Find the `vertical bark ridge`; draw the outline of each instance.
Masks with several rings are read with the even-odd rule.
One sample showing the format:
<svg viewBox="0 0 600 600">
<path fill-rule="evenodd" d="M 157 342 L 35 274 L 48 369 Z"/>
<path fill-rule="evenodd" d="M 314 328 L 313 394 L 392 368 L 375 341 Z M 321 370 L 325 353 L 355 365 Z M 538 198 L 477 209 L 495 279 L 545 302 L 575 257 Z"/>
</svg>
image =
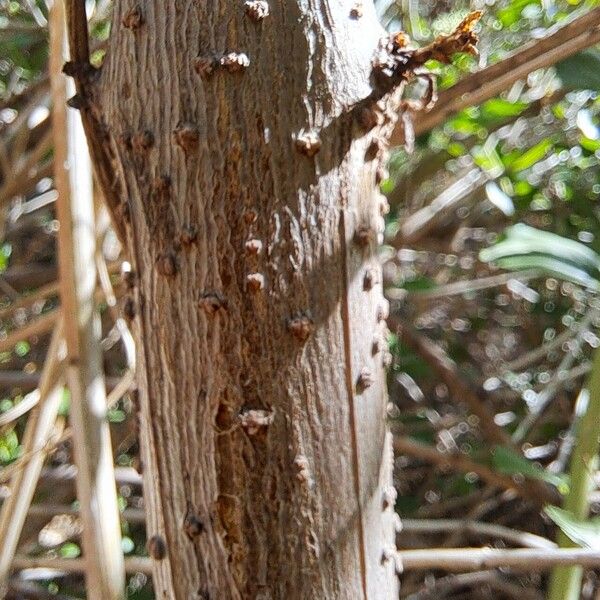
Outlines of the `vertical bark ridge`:
<svg viewBox="0 0 600 600">
<path fill-rule="evenodd" d="M 355 399 L 354 395 L 355 383 L 353 376 L 355 372 L 353 366 L 350 322 L 351 316 L 348 303 L 349 289 L 348 267 L 346 257 L 346 242 L 349 238 L 346 229 L 346 206 L 343 206 L 340 216 L 340 239 L 345 246 L 342 255 L 344 286 L 344 293 L 342 301 L 342 318 L 344 325 L 344 350 L 346 383 L 348 398 L 350 406 L 349 410 L 351 437 L 353 449 L 353 466 L 354 482 L 358 511 L 358 520 L 360 547 L 361 578 L 363 597 L 368 599 L 366 552 L 360 480 L 359 447 L 357 435 L 357 417 L 355 411 Z"/>
</svg>

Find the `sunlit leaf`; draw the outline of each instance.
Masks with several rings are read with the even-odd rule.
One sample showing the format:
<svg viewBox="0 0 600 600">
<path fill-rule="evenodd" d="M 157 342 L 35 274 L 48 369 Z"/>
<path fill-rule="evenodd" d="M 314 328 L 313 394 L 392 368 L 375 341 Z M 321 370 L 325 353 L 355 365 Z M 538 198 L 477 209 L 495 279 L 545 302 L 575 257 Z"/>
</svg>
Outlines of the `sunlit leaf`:
<svg viewBox="0 0 600 600">
<path fill-rule="evenodd" d="M 499 10 L 497 14 L 497 17 L 504 27 L 508 27 L 520 21 L 523 10 L 526 6 L 533 4 L 541 5 L 539 0 L 513 0 L 509 5 Z"/>
<path fill-rule="evenodd" d="M 578 284 L 591 290 L 600 291 L 600 286 L 598 280 L 590 276 L 584 271 L 572 266 L 565 262 L 542 255 L 529 255 L 525 256 L 517 256 L 500 259 L 495 261 L 498 266 L 506 270 L 517 271 L 533 269 L 537 270 L 551 276 Z"/>
<path fill-rule="evenodd" d="M 518 116 L 529 106 L 527 102 L 513 102 L 500 98 L 494 98 L 484 103 L 481 107 L 481 115 L 488 118 L 504 118 Z"/>
<path fill-rule="evenodd" d="M 67 416 L 69 414 L 71 397 L 70 391 L 67 387 L 63 387 L 62 391 L 62 395 L 59 407 L 59 412 L 58 410 L 59 415 L 63 416 Z"/>
<path fill-rule="evenodd" d="M 500 260 L 520 256 L 542 257 L 570 265 L 596 279 L 600 273 L 600 256 L 586 245 L 550 232 L 543 231 L 523 224 L 517 224 L 507 229 L 502 240 L 494 245 L 482 250 L 480 254 L 480 259 L 485 262 L 496 262 Z"/>
<path fill-rule="evenodd" d="M 587 138 L 589 137 L 582 136 L 579 141 L 579 142 L 582 147 L 590 152 L 595 152 L 600 150 L 600 140 L 593 139 Z"/>
<path fill-rule="evenodd" d="M 544 158 L 546 155 L 553 147 L 552 141 L 546 138 L 530 148 L 520 156 L 513 161 L 510 167 L 513 172 L 518 172 L 523 170 L 529 168 Z"/>
<path fill-rule="evenodd" d="M 60 553 L 61 557 L 66 558 L 76 558 L 81 555 L 81 550 L 77 544 L 70 542 L 63 544 L 60 548 Z"/>
</svg>

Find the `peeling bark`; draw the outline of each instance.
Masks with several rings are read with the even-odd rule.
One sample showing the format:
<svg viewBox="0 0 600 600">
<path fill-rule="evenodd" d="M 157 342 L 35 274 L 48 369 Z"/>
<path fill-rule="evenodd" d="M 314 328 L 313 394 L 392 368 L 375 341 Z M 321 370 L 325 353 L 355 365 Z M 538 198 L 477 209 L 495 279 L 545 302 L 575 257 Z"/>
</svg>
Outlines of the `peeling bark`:
<svg viewBox="0 0 600 600">
<path fill-rule="evenodd" d="M 394 511 L 388 499 L 392 465 L 391 444 L 386 432 L 385 354 L 380 343 L 386 311 L 376 250 L 385 205 L 376 189 L 384 155 L 383 131 L 394 127 L 384 118 L 366 123 L 353 109 L 371 95 L 372 60 L 383 32 L 368 1 L 358 11 L 342 0 L 294 0 L 275 2 L 148 0 L 142 3 L 116 0 L 110 48 L 87 109 L 89 133 L 90 113 L 101 126 L 104 145 L 113 155 L 115 189 L 122 204 L 113 208 L 126 237 L 136 276 L 130 311 L 139 344 L 141 436 L 149 537 L 154 540 L 156 598 L 178 599 L 397 599 L 397 585 L 394 561 Z"/>
</svg>

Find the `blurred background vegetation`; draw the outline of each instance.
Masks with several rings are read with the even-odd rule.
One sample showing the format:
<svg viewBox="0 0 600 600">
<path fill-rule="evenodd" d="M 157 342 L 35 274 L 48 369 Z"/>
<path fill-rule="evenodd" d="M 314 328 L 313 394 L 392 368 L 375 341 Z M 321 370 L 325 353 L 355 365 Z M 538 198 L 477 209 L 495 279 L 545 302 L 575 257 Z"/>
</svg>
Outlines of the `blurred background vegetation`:
<svg viewBox="0 0 600 600">
<path fill-rule="evenodd" d="M 418 132 L 413 151 L 397 146 L 390 156 L 389 177 L 381 184 L 391 206 L 381 255 L 385 290 L 390 303 L 390 350 L 394 359 L 389 371 L 390 420 L 396 443 L 396 510 L 406 523 L 398 538 L 398 548 L 489 546 L 501 548 L 520 544 L 505 531 L 532 533 L 552 543 L 562 528 L 573 544 L 598 549 L 599 475 L 592 458 L 582 472 L 570 458 L 578 447 L 577 435 L 587 414 L 587 451 L 597 452 L 598 410 L 600 389 L 584 387 L 593 365 L 593 352 L 600 344 L 600 169 L 600 51 L 591 47 L 550 67 L 535 71 L 479 106 L 466 107 L 430 130 Z M 47 5 L 44 0 L 0 0 L 0 344 L 0 363 L 0 466 L 7 467 L 20 456 L 24 418 L 2 422 L 2 415 L 14 410 L 35 386 L 49 338 L 49 330 L 38 330 L 26 340 L 15 340 L 14 332 L 56 310 L 58 289 L 50 289 L 57 276 L 49 105 Z M 452 29 L 470 10 L 481 9 L 479 57 L 459 55 L 449 65 L 429 64 L 443 90 L 481 68 L 497 62 L 568 21 L 586 14 L 598 3 L 576 0 L 376 1 L 383 25 L 390 31 L 405 30 L 419 46 Z M 81 552 L 69 441 L 58 442 L 43 475 L 23 538 L 20 555 L 75 557 Z M 405 574 L 401 598 L 544 598 L 550 579 L 544 572 L 484 571 L 451 576 L 436 571 Z M 126 555 L 146 555 L 134 399 L 126 395 L 111 411 L 120 503 L 123 513 L 123 549 Z M 10 590 L 13 598 L 83 598 L 81 575 L 29 568 L 16 577 Z M 103 307 L 105 369 L 109 386 L 127 369 L 110 309 Z M 110 1 L 87 1 L 98 64 L 109 32 Z M 127 579 L 130 599 L 153 598 L 149 577 L 138 572 Z M 578 598 L 600 598 L 600 572 L 586 569 Z M 106 225 L 100 239 L 109 267 L 120 261 L 120 247 Z M 23 293 L 50 285 L 47 292 L 23 303 Z M 562 499 L 565 512 L 543 508 Z M 112 275 L 117 297 L 124 285 L 116 274 Z M 0 470 L 0 497 L 8 492 Z M 419 96 L 418 83 L 407 94 Z M 491 533 L 482 524 L 498 526 Z"/>
</svg>

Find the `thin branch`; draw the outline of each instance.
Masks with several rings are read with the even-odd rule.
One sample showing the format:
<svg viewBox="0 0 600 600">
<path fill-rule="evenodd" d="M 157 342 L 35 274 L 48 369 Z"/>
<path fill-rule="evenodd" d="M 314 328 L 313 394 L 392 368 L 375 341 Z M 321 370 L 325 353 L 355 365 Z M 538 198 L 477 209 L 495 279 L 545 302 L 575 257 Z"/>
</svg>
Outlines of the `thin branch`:
<svg viewBox="0 0 600 600">
<path fill-rule="evenodd" d="M 396 247 L 407 244 L 413 244 L 427 235 L 440 219 L 450 211 L 455 209 L 465 198 L 474 193 L 487 183 L 492 177 L 478 168 L 473 168 L 458 180 L 444 190 L 429 204 L 408 217 L 402 224 L 398 233 L 391 244 Z"/>
<path fill-rule="evenodd" d="M 0 339 L 0 352 L 4 352 L 11 351 L 18 342 L 29 338 L 47 333 L 55 326 L 59 316 L 59 311 L 56 309 L 47 313 L 35 320 L 28 323 L 22 327 L 10 332 L 6 337 Z"/>
<path fill-rule="evenodd" d="M 502 576 L 495 570 L 489 570 L 485 571 L 478 571 L 471 573 L 453 574 L 433 580 L 430 584 L 426 583 L 425 588 L 405 596 L 406 600 L 436 600 L 455 590 L 464 587 L 477 585 L 478 589 L 483 584 L 487 584 L 494 589 L 502 592 L 509 593 L 511 596 L 520 600 L 543 600 L 543 596 L 538 593 L 511 582 Z"/>
<path fill-rule="evenodd" d="M 39 372 L 30 373 L 26 373 L 22 371 L 12 370 L 2 370 L 0 373 L 0 388 L 18 388 L 24 392 L 29 392 L 33 390 L 38 386 L 40 378 Z"/>
<path fill-rule="evenodd" d="M 7 306 L 0 309 L 0 319 L 5 319 L 17 310 L 22 308 L 26 308 L 38 301 L 46 299 L 57 295 L 58 293 L 59 286 L 58 282 L 52 282 L 41 287 L 29 294 L 22 295 L 16 300 Z"/>
<path fill-rule="evenodd" d="M 392 330 L 397 332 L 401 340 L 418 353 L 446 384 L 456 399 L 465 402 L 473 414 L 479 418 L 481 428 L 489 441 L 505 445 L 511 445 L 510 436 L 494 422 L 493 414 L 489 411 L 475 391 L 464 381 L 459 372 L 457 366 L 440 347 L 408 325 L 401 323 L 397 316 L 391 315 L 388 320 L 388 324 Z"/>
<path fill-rule="evenodd" d="M 558 391 L 564 384 L 565 380 L 564 377 L 567 371 L 576 359 L 576 355 L 583 343 L 583 335 L 588 331 L 591 324 L 598 315 L 598 311 L 594 310 L 590 310 L 583 319 L 579 322 L 574 342 L 555 371 L 551 380 L 536 396 L 535 401 L 530 407 L 530 411 L 522 420 L 513 434 L 512 439 L 515 443 L 521 442 L 527 435 L 531 429 L 538 421 Z"/>
<path fill-rule="evenodd" d="M 70 429 L 64 429 L 64 420 L 57 418 L 54 426 L 45 443 L 36 446 L 29 450 L 24 452 L 14 461 L 0 470 L 0 483 L 5 483 L 16 477 L 25 470 L 32 461 L 36 461 L 41 457 L 45 458 L 51 456 L 56 449 L 58 445 L 70 438 Z M 61 391 L 61 400 L 62 398 L 62 389 Z"/>
<path fill-rule="evenodd" d="M 548 67 L 582 50 L 600 42 L 600 8 L 595 8 L 543 39 L 532 41 L 516 53 L 497 63 L 465 77 L 455 85 L 439 93 L 438 100 L 435 106 L 429 113 L 419 112 L 415 114 L 414 130 L 417 135 L 424 133 L 443 122 L 451 116 L 466 107 L 477 105 L 510 88 L 512 84 L 538 69 Z M 404 133 L 398 127 L 392 136 L 391 144 L 400 144 Z"/>
<path fill-rule="evenodd" d="M 0 371 L 0 388 L 17 388 L 22 392 L 31 392 L 39 385 L 40 377 L 40 372 L 30 373 L 26 373 L 21 371 L 12 370 L 8 371 Z M 109 375 L 106 379 L 106 385 L 109 392 L 113 390 L 121 382 L 121 378 Z M 9 414 L 7 410 L 3 415 Z M 0 417 L 0 424 L 3 422 Z"/>
<path fill-rule="evenodd" d="M 82 102 L 82 106 L 80 111 L 83 125 L 86 134 L 89 153 L 92 158 L 96 177 L 113 218 L 112 222 L 116 235 L 122 242 L 126 242 L 125 229 L 123 219 L 116 216 L 122 211 L 122 199 L 120 189 L 120 184 L 115 174 L 109 146 L 105 141 L 106 134 L 98 116 L 101 110 L 99 104 L 95 98 L 95 70 L 89 62 L 90 55 L 89 46 L 88 24 L 85 9 L 85 0 L 65 0 L 65 6 L 67 21 L 67 31 L 70 55 L 70 62 L 65 65 L 65 71 L 74 78 L 76 88 Z"/>
<path fill-rule="evenodd" d="M 46 445 L 23 454 L 16 460 L 0 471 L 0 483 L 7 481 L 18 472 L 24 469 L 31 459 L 41 452 L 48 454 L 54 452 L 59 445 L 72 439 L 73 433 L 72 427 L 67 427 L 66 429 L 51 437 Z M 116 384 L 107 397 L 107 407 L 112 408 L 123 396 L 131 387 L 135 380 L 134 373 L 129 369 Z"/>
<path fill-rule="evenodd" d="M 133 374 L 135 373 L 135 343 L 133 337 L 125 320 L 120 314 L 117 307 L 117 296 L 112 285 L 110 277 L 110 271 L 106 261 L 100 249 L 96 253 L 96 262 L 100 284 L 107 304 L 115 322 L 115 326 L 120 335 L 124 350 L 129 371 Z"/>
<path fill-rule="evenodd" d="M 0 36 L 13 36 L 21 34 L 36 34 L 42 37 L 47 35 L 47 28 L 32 24 L 16 22 L 0 27 Z"/>
<path fill-rule="evenodd" d="M 47 73 L 39 76 L 39 78 L 32 82 L 24 89 L 16 93 L 0 99 L 0 111 L 9 108 L 20 110 L 22 105 L 27 104 L 32 97 L 36 97 L 47 85 L 49 81 Z"/>
<path fill-rule="evenodd" d="M 510 371 L 514 372 L 523 370 L 539 360 L 546 357 L 548 354 L 558 348 L 561 348 L 565 342 L 567 342 L 578 334 L 579 325 L 576 331 L 568 327 L 552 340 L 519 356 L 513 361 L 502 364 L 500 372 L 500 375 Z"/>
<path fill-rule="evenodd" d="M 437 298 L 469 293 L 475 291 L 487 289 L 504 285 L 513 280 L 524 281 L 529 281 L 537 278 L 541 276 L 541 271 L 533 269 L 529 269 L 523 271 L 500 273 L 502 274 L 475 279 L 458 281 L 436 287 L 431 289 L 412 291 L 408 292 L 408 297 L 416 300 Z"/>
<path fill-rule="evenodd" d="M 434 448 L 403 437 L 395 436 L 394 441 L 394 449 L 396 454 L 407 454 L 415 458 L 457 471 L 465 473 L 473 472 L 489 484 L 502 489 L 515 491 L 520 497 L 527 501 L 532 501 L 538 504 L 557 503 L 557 494 L 553 492 L 551 488 L 543 486 L 531 486 L 531 482 L 527 481 L 522 483 L 515 481 L 510 477 L 499 474 L 488 467 L 471 459 L 467 456 L 460 454 L 444 454 L 439 452 Z"/>
<path fill-rule="evenodd" d="M 513 529 L 496 524 L 470 520 L 450 519 L 402 519 L 402 532 L 411 533 L 427 533 L 431 534 L 445 532 L 460 532 L 505 540 L 518 546 L 542 549 L 543 548 L 553 548 L 558 547 L 555 543 L 543 537 L 527 532 Z"/>
<path fill-rule="evenodd" d="M 61 69 L 65 36 L 63 4 L 55 1 L 51 10 L 50 65 L 53 104 L 52 113 L 55 162 L 55 184 L 58 194 L 56 205 L 60 226 L 58 236 L 60 275 L 60 295 L 64 321 L 68 361 L 67 377 L 72 399 L 70 415 L 75 463 L 78 469 L 77 490 L 83 527 L 82 543 L 85 556 L 87 597 L 91 600 L 121 600 L 124 596 L 125 577 L 109 424 L 106 415 L 107 407 L 100 341 L 100 317 L 95 305 L 96 271 L 94 259 L 96 239 L 91 165 L 79 114 L 67 110 L 64 103 L 67 87 Z M 66 14 L 72 61 L 79 76 L 75 78 L 78 91 L 85 97 L 84 88 L 90 77 L 88 31 L 84 0 L 66 1 Z"/>
<path fill-rule="evenodd" d="M 13 562 L 13 569 L 17 570 L 34 569 L 54 569 L 66 573 L 85 573 L 86 569 L 86 561 L 82 558 L 75 558 L 71 559 L 46 557 L 28 557 L 16 556 Z M 124 559 L 125 569 L 127 573 L 143 573 L 147 575 L 152 575 L 152 560 L 144 557 L 128 557 Z"/>
<path fill-rule="evenodd" d="M 40 397 L 39 389 L 34 391 L 26 395 L 19 403 L 0 415 L 0 430 L 30 411 L 32 408 L 38 404 Z"/>
<path fill-rule="evenodd" d="M 18 170 L 10 175 L 12 176 L 4 182 L 0 188 L 0 207 L 11 200 L 15 195 L 25 193 L 29 188 L 33 182 L 37 181 L 36 176 L 39 178 L 38 174 L 31 176 L 30 173 L 41 160 L 51 149 L 52 135 L 51 130 L 48 130 L 34 148 L 31 150 L 22 164 L 18 166 Z"/>
<path fill-rule="evenodd" d="M 45 504 L 32 504 L 27 515 L 48 518 L 55 516 L 64 515 L 79 516 L 79 511 L 67 505 L 63 505 Z M 124 521 L 139 523 L 145 523 L 145 513 L 144 509 L 130 507 L 125 509 L 120 513 Z"/>
<path fill-rule="evenodd" d="M 422 550 L 406 550 L 397 552 L 397 558 L 404 571 L 415 570 L 428 570 L 465 571 L 498 568 L 511 568 L 521 571 L 543 571 L 548 570 L 558 565 L 576 565 L 595 568 L 600 567 L 600 550 L 551 548 L 543 549 L 507 549 L 485 548 L 461 548 L 457 549 L 437 548 Z"/>
<path fill-rule="evenodd" d="M 90 53 L 89 48 L 89 37 L 86 11 L 85 0 L 65 0 L 65 9 L 71 60 L 77 64 L 89 64 Z"/>
<path fill-rule="evenodd" d="M 54 482 L 58 485 L 64 485 L 75 480 L 76 476 L 76 468 L 71 465 L 65 465 L 58 467 L 46 468 L 42 470 L 41 479 L 48 482 Z M 142 475 L 132 467 L 115 467 L 115 480 L 119 485 L 142 486 Z"/>
<path fill-rule="evenodd" d="M 5 319 L 19 309 L 26 308 L 39 301 L 58 296 L 60 284 L 58 280 L 53 282 L 46 284 L 30 293 L 25 294 L 21 296 L 16 300 L 10 304 L 0 309 L 0 319 Z M 121 261 L 116 261 L 108 264 L 108 271 L 111 275 L 119 272 L 121 268 Z M 100 293 L 96 296 L 107 298 Z"/>
<path fill-rule="evenodd" d="M 3 278 L 13 287 L 21 292 L 29 288 L 36 288 L 55 280 L 57 277 L 57 270 L 54 264 L 33 263 L 9 268 L 3 274 Z M 50 177 L 51 173 L 49 170 L 48 174 Z"/>
<path fill-rule="evenodd" d="M 39 391 L 41 402 L 39 408 L 29 417 L 23 440 L 23 448 L 26 455 L 31 455 L 25 467 L 17 471 L 11 486 L 11 496 L 3 503 L 0 514 L 0 597 L 4 597 L 9 573 L 25 519 L 31 503 L 46 455 L 48 443 L 52 437 L 62 397 L 62 388 L 60 384 L 62 373 L 62 322 L 55 329 L 45 363 Z"/>
</svg>

